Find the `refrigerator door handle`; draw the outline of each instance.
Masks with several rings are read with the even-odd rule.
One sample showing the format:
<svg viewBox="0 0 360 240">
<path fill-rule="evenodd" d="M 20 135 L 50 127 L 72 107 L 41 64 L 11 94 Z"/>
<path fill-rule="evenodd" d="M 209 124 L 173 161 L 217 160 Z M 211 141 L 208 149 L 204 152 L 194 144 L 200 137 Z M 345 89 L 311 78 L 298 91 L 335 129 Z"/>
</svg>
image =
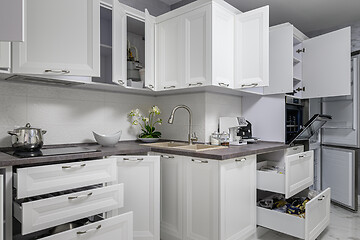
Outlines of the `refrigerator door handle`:
<svg viewBox="0 0 360 240">
<path fill-rule="evenodd" d="M 358 60 L 357 58 L 353 58 L 353 79 L 353 124 L 353 130 L 357 130 L 358 122 L 358 111 L 357 107 L 358 99 L 359 95 L 358 97 Z"/>
</svg>

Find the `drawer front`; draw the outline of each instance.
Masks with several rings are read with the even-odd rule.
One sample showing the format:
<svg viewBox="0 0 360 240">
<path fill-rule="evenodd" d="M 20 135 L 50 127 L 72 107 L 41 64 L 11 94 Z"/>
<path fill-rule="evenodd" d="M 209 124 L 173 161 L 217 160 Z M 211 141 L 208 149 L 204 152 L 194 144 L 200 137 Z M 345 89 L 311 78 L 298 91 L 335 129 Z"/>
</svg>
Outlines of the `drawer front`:
<svg viewBox="0 0 360 240">
<path fill-rule="evenodd" d="M 123 196 L 124 189 L 123 184 L 114 185 L 65 195 L 24 203 L 22 205 L 20 211 L 22 211 L 20 218 L 16 216 L 21 223 L 22 221 L 22 235 L 51 227 L 83 218 L 123 207 L 124 199 L 124 194 Z M 14 213 L 19 212 L 19 210 L 14 210 Z M 20 205 L 15 205 L 15 207 Z"/>
<path fill-rule="evenodd" d="M 17 199 L 55 192 L 102 183 L 111 182 L 116 181 L 117 174 L 116 159 L 112 158 L 108 159 L 94 160 L 88 161 L 68 163 L 49 165 L 36 167 L 22 168 L 17 169 L 16 179 L 14 182 L 15 187 L 17 190 Z"/>
<path fill-rule="evenodd" d="M 124 240 L 133 240 L 133 216 L 131 212 L 114 217 L 110 218 L 97 222 L 81 227 L 47 237 L 39 239 L 40 240 L 77 240 L 81 239 L 102 240 L 111 240 L 115 239 Z"/>
<path fill-rule="evenodd" d="M 285 157 L 285 198 L 289 198 L 312 185 L 314 180 L 314 158 L 313 151 L 309 151 L 307 152 L 299 153 Z"/>
<path fill-rule="evenodd" d="M 331 191 L 329 187 L 327 189 L 314 198 L 306 204 L 305 217 L 306 215 L 305 222 L 305 230 L 306 234 L 305 238 L 308 240 L 315 240 L 325 228 L 329 225 L 330 221 L 330 204 L 331 196 L 330 198 Z"/>
<path fill-rule="evenodd" d="M 298 146 L 291 147 L 286 149 L 285 152 L 285 156 L 287 156 L 297 154 L 303 152 L 304 152 L 304 146 L 302 145 L 296 145 Z"/>
</svg>

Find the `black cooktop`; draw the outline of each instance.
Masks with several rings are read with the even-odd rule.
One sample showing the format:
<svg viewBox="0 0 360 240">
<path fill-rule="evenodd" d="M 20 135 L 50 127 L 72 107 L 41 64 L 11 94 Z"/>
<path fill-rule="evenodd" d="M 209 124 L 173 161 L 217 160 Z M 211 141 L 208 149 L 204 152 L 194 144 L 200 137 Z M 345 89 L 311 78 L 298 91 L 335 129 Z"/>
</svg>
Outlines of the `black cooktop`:
<svg viewBox="0 0 360 240">
<path fill-rule="evenodd" d="M 45 148 L 40 150 L 34 151 L 9 151 L 4 153 L 6 153 L 13 156 L 21 158 L 35 157 L 44 156 L 49 156 L 62 155 L 69 154 L 82 153 L 95 152 L 100 151 L 96 149 L 92 149 L 84 147 L 65 147 L 63 148 Z"/>
</svg>

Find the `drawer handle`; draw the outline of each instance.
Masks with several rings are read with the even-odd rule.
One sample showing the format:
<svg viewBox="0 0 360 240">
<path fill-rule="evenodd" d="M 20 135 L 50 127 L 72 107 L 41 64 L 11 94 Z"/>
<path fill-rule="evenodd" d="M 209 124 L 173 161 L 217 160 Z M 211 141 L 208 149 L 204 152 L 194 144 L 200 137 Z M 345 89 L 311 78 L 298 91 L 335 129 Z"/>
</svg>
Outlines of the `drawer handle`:
<svg viewBox="0 0 360 240">
<path fill-rule="evenodd" d="M 187 85 L 189 86 L 200 86 L 204 83 L 200 82 L 197 82 L 199 83 L 191 83 Z"/>
<path fill-rule="evenodd" d="M 235 162 L 245 162 L 246 160 L 246 158 L 241 158 L 243 159 L 236 159 Z"/>
<path fill-rule="evenodd" d="M 154 86 L 150 84 L 149 86 L 148 84 L 148 88 L 153 89 L 154 87 Z"/>
<path fill-rule="evenodd" d="M 165 155 L 161 155 L 161 157 L 166 158 L 173 159 L 175 157 L 173 156 Z"/>
<path fill-rule="evenodd" d="M 241 87 L 252 87 L 250 86 L 254 87 L 258 86 L 258 83 L 253 83 L 249 84 L 242 84 Z"/>
<path fill-rule="evenodd" d="M 319 198 L 318 197 L 318 201 L 322 201 L 323 200 L 327 197 L 323 196 Z"/>
<path fill-rule="evenodd" d="M 173 85 L 171 86 L 164 86 L 164 89 L 170 89 L 175 88 L 177 87 Z"/>
<path fill-rule="evenodd" d="M 80 165 L 74 165 L 62 166 L 63 169 L 67 169 L 78 168 L 85 167 L 86 165 L 87 164 L 82 164 Z"/>
<path fill-rule="evenodd" d="M 87 198 L 91 196 L 93 193 L 91 192 L 85 195 L 73 196 L 68 197 L 68 200 L 72 200 L 77 199 Z"/>
<path fill-rule="evenodd" d="M 208 163 L 208 161 L 206 160 L 200 160 L 192 159 L 192 162 L 199 163 Z"/>
<path fill-rule="evenodd" d="M 223 83 L 217 83 L 220 85 L 218 86 L 229 87 L 229 84 Z"/>
<path fill-rule="evenodd" d="M 47 69 L 43 72 L 48 73 L 64 74 L 68 74 L 71 72 L 68 70 L 59 70 Z"/>
<path fill-rule="evenodd" d="M 304 155 L 300 155 L 299 158 L 303 158 L 307 156 L 306 154 Z"/>
<path fill-rule="evenodd" d="M 143 158 L 135 158 L 137 159 L 133 158 L 132 159 L 130 158 L 123 158 L 124 161 L 142 161 L 145 159 Z"/>
<path fill-rule="evenodd" d="M 298 150 L 298 147 L 296 147 L 292 149 L 295 151 Z"/>
<path fill-rule="evenodd" d="M 99 224 L 96 228 L 87 230 L 85 231 L 78 231 L 77 234 L 80 235 L 86 234 L 100 229 L 102 226 L 100 225 Z"/>
<path fill-rule="evenodd" d="M 118 80 L 118 82 L 120 85 L 124 85 L 126 83 L 122 80 Z"/>
</svg>

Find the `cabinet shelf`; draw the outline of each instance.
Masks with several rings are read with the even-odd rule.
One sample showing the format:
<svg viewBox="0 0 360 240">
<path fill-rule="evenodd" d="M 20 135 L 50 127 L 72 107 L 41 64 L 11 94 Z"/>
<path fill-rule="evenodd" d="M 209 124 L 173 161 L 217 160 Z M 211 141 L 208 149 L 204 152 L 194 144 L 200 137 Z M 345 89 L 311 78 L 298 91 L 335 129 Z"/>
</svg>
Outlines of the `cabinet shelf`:
<svg viewBox="0 0 360 240">
<path fill-rule="evenodd" d="M 296 83 L 298 83 L 302 81 L 302 79 L 298 77 L 294 76 L 293 77 L 293 81 Z"/>
<path fill-rule="evenodd" d="M 101 54 L 102 55 L 107 56 L 111 56 L 112 54 L 112 47 L 108 45 L 102 44 L 100 44 Z"/>
<path fill-rule="evenodd" d="M 294 56 L 293 59 L 293 65 L 295 65 L 301 62 L 301 60 Z"/>
</svg>

